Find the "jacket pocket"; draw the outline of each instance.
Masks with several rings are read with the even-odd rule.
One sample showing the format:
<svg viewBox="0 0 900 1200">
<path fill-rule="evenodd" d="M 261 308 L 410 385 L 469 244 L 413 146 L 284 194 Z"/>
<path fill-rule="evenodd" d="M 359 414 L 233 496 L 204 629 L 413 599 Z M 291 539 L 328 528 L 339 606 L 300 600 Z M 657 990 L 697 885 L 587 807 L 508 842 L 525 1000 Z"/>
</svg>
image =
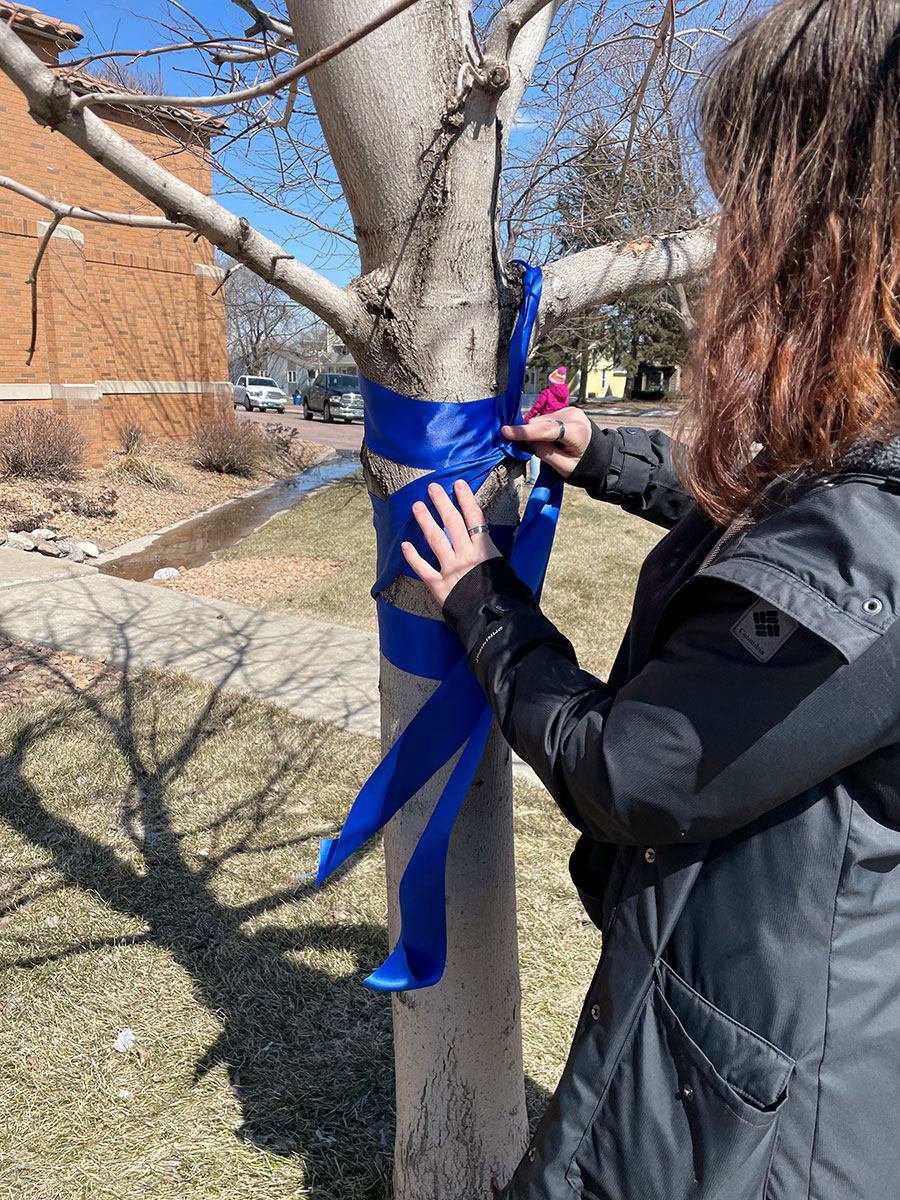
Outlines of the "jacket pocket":
<svg viewBox="0 0 900 1200">
<path fill-rule="evenodd" d="M 621 1054 L 606 1089 L 566 1173 L 570 1184 L 584 1197 L 594 1200 L 762 1200 L 777 1135 L 777 1121 L 795 1065 L 783 1052 L 706 1001 L 662 962 Z"/>
</svg>

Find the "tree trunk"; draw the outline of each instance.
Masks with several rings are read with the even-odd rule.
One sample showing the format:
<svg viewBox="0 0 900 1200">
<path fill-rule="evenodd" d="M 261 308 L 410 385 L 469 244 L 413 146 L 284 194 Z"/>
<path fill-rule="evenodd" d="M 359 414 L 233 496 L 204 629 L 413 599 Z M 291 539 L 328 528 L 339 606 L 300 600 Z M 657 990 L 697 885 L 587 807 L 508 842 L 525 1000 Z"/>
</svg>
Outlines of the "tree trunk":
<svg viewBox="0 0 900 1200">
<path fill-rule="evenodd" d="M 495 95 L 476 89 L 460 93 L 459 64 L 466 61 L 466 6 L 442 0 L 422 0 L 408 12 L 309 78 L 309 87 L 355 222 L 364 276 L 355 285 L 373 319 L 365 330 L 350 331 L 346 340 L 365 376 L 402 394 L 433 401 L 471 400 L 497 393 L 505 378 L 506 348 L 519 297 L 506 285 L 496 249 L 495 207 L 502 138 Z M 394 1176 L 396 1200 L 486 1200 L 507 1180 L 524 1148 L 527 1133 L 522 1062 L 509 751 L 494 734 L 454 831 L 447 871 L 448 963 L 440 984 L 394 998 L 397 1127 Z M 388 828 L 385 839 L 391 940 L 398 934 L 397 886 L 447 772 L 408 803 Z M 361 0 L 313 6 L 290 3 L 302 55 L 328 43 L 372 10 Z M 435 686 L 381 661 L 382 731 L 386 750 Z M 366 453 L 369 486 L 387 495 L 420 473 Z M 409 610 L 438 616 L 422 586 L 401 578 L 385 598 Z M 518 513 L 502 468 L 482 489 L 492 500 L 492 517 L 513 521 Z M 399 40 L 417 51 L 397 63 L 396 47 Z M 393 70 L 372 64 L 394 59 Z M 385 124 L 385 112 L 396 113 L 395 123 Z"/>
<path fill-rule="evenodd" d="M 591 355 L 590 349 L 586 347 L 581 350 L 580 361 L 579 386 L 578 393 L 578 402 L 583 404 L 586 398 Z"/>
</svg>

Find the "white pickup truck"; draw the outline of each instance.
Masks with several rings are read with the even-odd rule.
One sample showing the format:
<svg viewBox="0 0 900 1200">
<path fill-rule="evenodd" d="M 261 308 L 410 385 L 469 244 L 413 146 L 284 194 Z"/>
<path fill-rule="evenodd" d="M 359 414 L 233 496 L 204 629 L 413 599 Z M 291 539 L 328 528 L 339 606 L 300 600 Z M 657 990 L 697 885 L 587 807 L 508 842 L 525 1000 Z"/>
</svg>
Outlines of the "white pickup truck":
<svg viewBox="0 0 900 1200">
<path fill-rule="evenodd" d="M 286 395 L 272 378 L 245 375 L 240 377 L 234 387 L 234 407 L 244 407 L 247 412 L 271 410 L 284 413 L 287 400 Z"/>
</svg>

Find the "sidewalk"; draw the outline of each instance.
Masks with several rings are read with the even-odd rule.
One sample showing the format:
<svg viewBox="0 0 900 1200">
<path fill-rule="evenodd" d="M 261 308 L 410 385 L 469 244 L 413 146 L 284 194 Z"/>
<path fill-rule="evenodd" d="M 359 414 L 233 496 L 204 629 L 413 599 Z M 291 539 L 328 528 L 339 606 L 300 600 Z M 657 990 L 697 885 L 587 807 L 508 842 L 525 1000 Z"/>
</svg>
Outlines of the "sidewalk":
<svg viewBox="0 0 900 1200">
<path fill-rule="evenodd" d="M 0 634 L 96 660 L 105 659 L 110 665 L 129 671 L 152 669 L 181 671 L 209 684 L 229 688 L 280 706 L 306 718 L 326 721 L 366 736 L 380 737 L 379 654 L 376 634 L 193 595 L 101 574 L 95 569 L 0 546 Z M 536 783 L 538 778 L 522 760 L 513 754 L 513 774 Z"/>
<path fill-rule="evenodd" d="M 304 717 L 328 721 L 367 736 L 379 737 L 378 651 L 376 634 L 195 596 L 103 575 L 90 566 L 80 566 L 0 546 L 0 634 L 94 659 L 105 658 L 109 664 L 131 672 L 151 668 L 182 671 L 197 679 L 274 703 Z"/>
</svg>

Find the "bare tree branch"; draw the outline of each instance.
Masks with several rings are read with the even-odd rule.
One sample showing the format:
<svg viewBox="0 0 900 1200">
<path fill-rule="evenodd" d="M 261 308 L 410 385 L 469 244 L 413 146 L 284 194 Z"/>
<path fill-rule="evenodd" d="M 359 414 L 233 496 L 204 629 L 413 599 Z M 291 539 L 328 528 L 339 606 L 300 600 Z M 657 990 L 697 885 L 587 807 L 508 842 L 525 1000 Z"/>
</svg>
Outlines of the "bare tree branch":
<svg viewBox="0 0 900 1200">
<path fill-rule="evenodd" d="M 0 175 L 0 188 L 12 191 L 47 209 L 61 220 L 66 219 L 151 229 L 158 229 L 189 232 L 194 232 L 191 225 L 173 222 L 164 217 L 151 215 L 120 213 L 89 209 L 57 201 L 5 175 Z"/>
<path fill-rule="evenodd" d="M 265 31 L 272 32 L 293 42 L 294 34 L 291 25 L 269 13 L 260 10 L 253 0 L 232 0 L 232 3 L 244 11 L 253 18 L 254 23 L 252 27 L 246 31 L 246 36 L 250 37 Z"/>
<path fill-rule="evenodd" d="M 612 201 L 612 209 L 616 208 L 620 202 L 624 188 L 631 157 L 637 126 L 647 89 L 657 60 L 663 49 L 668 32 L 674 24 L 675 16 L 674 0 L 668 0 L 660 23 L 659 30 L 635 99 L 627 143 L 620 175 L 615 195 Z"/>
<path fill-rule="evenodd" d="M 581 251 L 558 260 L 545 269 L 536 340 L 564 319 L 581 314 L 640 291 L 684 282 L 704 274 L 709 268 L 715 251 L 716 234 L 714 225 L 706 225 L 692 231 L 671 234 L 651 241 L 615 244 Z"/>
<path fill-rule="evenodd" d="M 554 0 L 510 0 L 500 10 L 492 23 L 485 50 L 486 57 L 504 61 L 508 59 L 515 39 L 525 26 Z"/>
<path fill-rule="evenodd" d="M 172 223 L 185 224 L 268 281 L 276 284 L 295 300 L 311 309 L 346 337 L 362 319 L 365 311 L 356 297 L 292 258 L 281 246 L 254 230 L 246 219 L 235 216 L 210 197 L 186 184 L 149 158 L 90 111 L 72 113 L 74 98 L 70 89 L 52 73 L 4 23 L 0 22 L 0 66 L 26 97 L 33 119 L 59 132 L 158 207 Z"/>
<path fill-rule="evenodd" d="M 72 113 L 96 105 L 123 105 L 133 108 L 139 107 L 154 108 L 161 107 L 190 109 L 219 107 L 239 104 L 262 96 L 273 95 L 316 68 L 323 65 L 416 3 L 420 0 L 395 0 L 394 4 L 354 31 L 296 65 L 264 82 L 249 88 L 202 97 L 153 95 L 132 93 L 89 93 L 76 97 L 72 103 Z"/>
<path fill-rule="evenodd" d="M 32 268 L 27 281 L 31 288 L 32 316 L 31 338 L 26 363 L 27 367 L 31 365 L 36 350 L 38 327 L 38 293 L 37 288 L 39 269 L 46 250 L 58 226 L 62 220 L 62 216 L 54 216 L 44 233 L 40 242 Z"/>
</svg>

